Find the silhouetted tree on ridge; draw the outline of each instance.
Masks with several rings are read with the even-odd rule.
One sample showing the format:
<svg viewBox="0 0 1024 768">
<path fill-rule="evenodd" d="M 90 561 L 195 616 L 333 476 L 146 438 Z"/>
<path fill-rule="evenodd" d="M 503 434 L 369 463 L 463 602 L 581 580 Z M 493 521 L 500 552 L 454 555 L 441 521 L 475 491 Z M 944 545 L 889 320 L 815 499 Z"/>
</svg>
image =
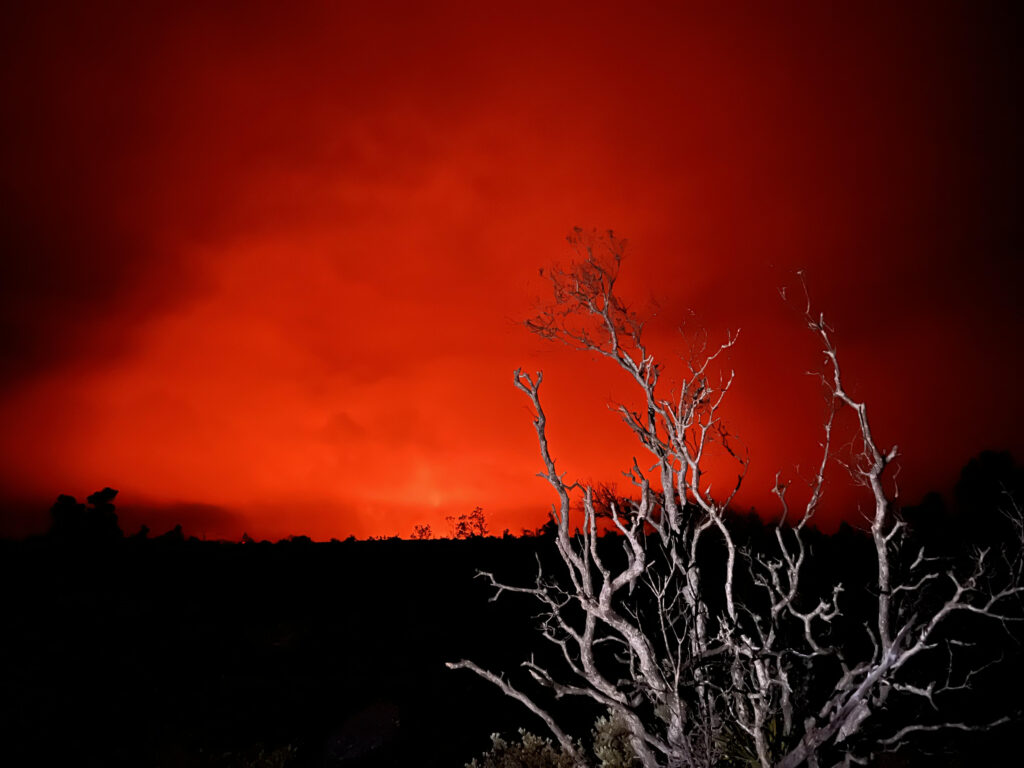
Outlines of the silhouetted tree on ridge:
<svg viewBox="0 0 1024 768">
<path fill-rule="evenodd" d="M 467 539 L 487 536 L 489 529 L 482 507 L 477 506 L 469 513 L 462 514 L 457 517 L 450 515 L 446 517 L 450 531 L 450 539 Z"/>
<path fill-rule="evenodd" d="M 76 497 L 60 494 L 50 511 L 51 518 L 50 537 L 60 540 L 97 542 L 120 540 L 124 535 L 119 525 L 113 501 L 119 491 L 108 487 L 87 496 L 88 506 L 77 502 Z"/>
</svg>

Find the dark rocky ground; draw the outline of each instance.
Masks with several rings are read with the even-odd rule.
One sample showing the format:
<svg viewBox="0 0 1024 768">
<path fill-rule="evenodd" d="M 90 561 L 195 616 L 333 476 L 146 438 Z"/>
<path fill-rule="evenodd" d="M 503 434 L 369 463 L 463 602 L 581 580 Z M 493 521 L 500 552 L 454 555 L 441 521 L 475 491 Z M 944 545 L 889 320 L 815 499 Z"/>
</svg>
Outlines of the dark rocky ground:
<svg viewBox="0 0 1024 768">
<path fill-rule="evenodd" d="M 531 583 L 538 551 L 550 557 L 552 542 L 543 538 L 311 543 L 307 541 L 241 544 L 138 538 L 89 543 L 42 537 L 0 544 L 0 763 L 6 766 L 219 766 L 379 768 L 383 766 L 460 766 L 487 748 L 491 732 L 513 733 L 521 726 L 544 733 L 533 716 L 467 671 L 448 671 L 443 662 L 468 657 L 495 670 L 512 670 L 540 646 L 534 630 L 533 603 L 510 595 L 493 604 L 486 583 L 472 577 L 478 568 L 494 569 L 510 583 Z M 908 754 L 891 765 L 987 765 L 1012 742 L 1019 724 L 995 734 L 964 739 L 942 736 L 929 742 L 941 755 Z M 1020 699 L 1020 645 L 1002 644 L 1017 659 L 980 684 L 980 710 Z M 584 734 L 595 711 L 564 710 Z M 856 544 L 835 536 L 831 562 Z"/>
<path fill-rule="evenodd" d="M 460 765 L 487 746 L 490 732 L 523 724 L 523 714 L 467 672 L 451 672 L 442 663 L 466 655 L 498 664 L 524 658 L 532 641 L 527 614 L 510 615 L 510 602 L 489 603 L 486 587 L 472 575 L 498 550 L 520 549 L 532 565 L 531 541 L 384 541 L 329 543 L 228 544 L 195 542 L 126 541 L 107 545 L 71 545 L 39 540 L 0 543 L 0 651 L 2 744 L 0 762 L 6 765 L 115 765 L 158 766 L 227 765 L 291 746 L 295 765 L 398 765 L 414 754 L 418 765 Z"/>
</svg>

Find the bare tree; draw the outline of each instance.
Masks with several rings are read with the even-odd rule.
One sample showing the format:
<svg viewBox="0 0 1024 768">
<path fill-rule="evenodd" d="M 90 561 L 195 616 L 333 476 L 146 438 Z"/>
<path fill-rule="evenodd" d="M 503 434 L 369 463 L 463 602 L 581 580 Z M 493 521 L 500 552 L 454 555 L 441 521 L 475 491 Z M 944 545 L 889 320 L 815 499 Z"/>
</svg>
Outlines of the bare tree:
<svg viewBox="0 0 1024 768">
<path fill-rule="evenodd" d="M 632 750 L 643 768 L 748 764 L 769 767 L 816 766 L 829 755 L 843 764 L 867 762 L 876 751 L 896 749 L 915 734 L 946 728 L 965 730 L 993 725 L 936 719 L 891 725 L 882 715 L 900 698 L 919 699 L 936 708 L 946 693 L 968 687 L 978 665 L 957 676 L 921 678 L 922 657 L 953 652 L 957 644 L 943 630 L 956 613 L 1006 621 L 1018 618 L 1022 579 L 1019 541 L 1002 551 L 981 550 L 953 566 L 912 548 L 895 506 L 896 490 L 889 471 L 899 451 L 878 446 L 871 429 L 866 406 L 846 390 L 831 329 L 807 300 L 802 316 L 823 348 L 822 378 L 828 405 L 819 457 L 806 505 L 791 510 L 785 483 L 777 476 L 774 491 L 782 508 L 780 519 L 761 546 L 740 541 L 729 522 L 729 507 L 746 474 L 748 459 L 739 442 L 725 429 L 720 410 L 734 375 L 719 368 L 736 335 L 711 348 L 701 336 L 685 356 L 687 375 L 676 387 L 662 387 L 662 370 L 643 340 L 644 322 L 614 292 L 625 243 L 609 232 L 601 237 L 576 229 L 569 239 L 577 258 L 568 268 L 550 271 L 555 303 L 527 324 L 534 333 L 607 358 L 626 373 L 643 394 L 639 407 L 617 406 L 618 413 L 649 456 L 624 473 L 636 490 L 631 502 L 577 483 L 567 483 L 552 457 L 540 394 L 543 375 L 515 371 L 514 384 L 530 401 L 546 479 L 559 499 L 551 511 L 563 574 L 539 572 L 532 586 L 507 585 L 490 573 L 481 573 L 497 591 L 527 594 L 542 605 L 541 633 L 561 658 L 560 672 L 531 658 L 522 664 L 531 677 L 559 697 L 578 697 L 605 707 L 629 729 Z M 870 527 L 874 597 L 870 611 L 853 638 L 841 580 L 822 590 L 808 578 L 810 524 L 823 496 L 826 467 L 837 456 L 872 496 Z M 498 674 L 463 659 L 447 666 L 472 670 L 538 715 L 579 768 L 594 763 L 538 700 Z M 704 468 L 713 447 L 735 458 L 737 480 L 714 494 Z M 833 427 L 842 408 L 853 412 L 855 435 L 843 459 L 833 447 Z M 607 507 L 616 535 L 599 537 L 599 508 Z M 582 497 L 582 525 L 570 526 L 574 497 Z M 1022 534 L 1020 508 L 1014 508 L 1018 535 Z"/>
</svg>

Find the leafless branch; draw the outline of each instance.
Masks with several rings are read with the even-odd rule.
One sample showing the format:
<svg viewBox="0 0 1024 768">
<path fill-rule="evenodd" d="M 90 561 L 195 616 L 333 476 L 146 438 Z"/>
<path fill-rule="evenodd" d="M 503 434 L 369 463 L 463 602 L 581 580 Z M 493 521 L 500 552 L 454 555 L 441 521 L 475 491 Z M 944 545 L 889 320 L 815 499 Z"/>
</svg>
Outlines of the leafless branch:
<svg viewBox="0 0 1024 768">
<path fill-rule="evenodd" d="M 912 661 L 945 650 L 951 661 L 962 646 L 943 634 L 952 615 L 971 615 L 1005 624 L 1019 619 L 1024 579 L 1024 512 L 1012 499 L 1007 512 L 1019 540 L 1000 552 L 978 551 L 967 567 L 945 568 L 942 559 L 909 545 L 907 525 L 896 515 L 898 447 L 880 445 L 872 429 L 867 406 L 846 388 L 832 329 L 822 313 L 815 314 L 802 273 L 803 319 L 822 350 L 826 414 L 806 505 L 793 511 L 781 473 L 772 487 L 782 512 L 769 537 L 749 545 L 739 542 L 727 512 L 750 466 L 745 447 L 725 426 L 720 412 L 733 381 L 733 371 L 720 370 L 736 336 L 710 348 L 704 335 L 683 359 L 688 376 L 669 388 L 643 338 L 644 321 L 620 299 L 615 290 L 625 242 L 610 233 L 602 236 L 576 229 L 569 239 L 577 260 L 568 267 L 549 271 L 555 301 L 526 324 L 534 333 L 610 359 L 638 387 L 639 401 L 615 409 L 649 458 L 643 465 L 635 458 L 625 475 L 638 496 L 632 499 L 564 480 L 552 456 L 540 393 L 544 375 L 514 371 L 514 386 L 530 400 L 545 478 L 559 499 L 552 511 L 562 574 L 554 579 L 539 572 L 534 586 L 512 587 L 483 572 L 498 596 L 506 592 L 528 596 L 542 606 L 541 636 L 559 649 L 564 665 L 560 672 L 528 660 L 523 668 L 553 695 L 583 697 L 609 708 L 628 728 L 634 754 L 644 768 L 711 766 L 736 749 L 763 768 L 817 767 L 827 755 L 842 752 L 841 765 L 865 764 L 876 750 L 898 747 L 915 734 L 995 726 L 1005 717 L 978 727 L 944 720 L 903 725 L 868 744 L 861 736 L 897 696 L 922 701 L 941 718 L 943 696 L 967 690 L 983 665 L 974 665 L 955 678 L 919 680 L 910 671 Z M 841 581 L 821 586 L 810 579 L 811 523 L 825 493 L 827 469 L 837 461 L 870 493 L 871 585 L 872 613 L 859 624 L 844 615 L 852 588 Z M 540 716 L 568 752 L 572 742 L 545 710 L 502 678 L 465 660 L 449 666 L 471 670 Z M 704 474 L 712 444 L 737 461 L 737 481 L 718 493 Z M 853 413 L 854 433 L 844 449 L 835 450 L 837 425 L 844 412 Z M 581 499 L 582 527 L 571 534 L 569 522 L 574 496 Z M 611 535 L 600 537 L 598 518 L 610 520 Z M 583 767 L 587 758 L 576 750 L 573 758 Z"/>
</svg>

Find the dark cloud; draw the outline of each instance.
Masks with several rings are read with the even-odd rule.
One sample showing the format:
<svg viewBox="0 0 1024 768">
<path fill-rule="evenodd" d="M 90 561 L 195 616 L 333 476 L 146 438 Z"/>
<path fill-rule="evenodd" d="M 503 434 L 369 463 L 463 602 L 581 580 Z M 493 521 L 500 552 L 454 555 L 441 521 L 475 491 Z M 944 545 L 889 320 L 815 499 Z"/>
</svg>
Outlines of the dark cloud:
<svg viewBox="0 0 1024 768">
<path fill-rule="evenodd" d="M 5 17 L 0 68 L 0 88 L 7 116 L 0 126 L 0 242 L 3 276 L 0 280 L 0 388 L 54 367 L 85 359 L 94 365 L 122 353 L 139 323 L 152 313 L 174 303 L 188 284 L 153 229 L 154 214 L 139 202 L 155 182 L 148 178 L 154 123 L 147 115 L 147 80 L 153 73 L 161 51 L 147 49 L 139 29 L 118 14 L 105 19 L 73 4 L 21 8 Z"/>
</svg>

